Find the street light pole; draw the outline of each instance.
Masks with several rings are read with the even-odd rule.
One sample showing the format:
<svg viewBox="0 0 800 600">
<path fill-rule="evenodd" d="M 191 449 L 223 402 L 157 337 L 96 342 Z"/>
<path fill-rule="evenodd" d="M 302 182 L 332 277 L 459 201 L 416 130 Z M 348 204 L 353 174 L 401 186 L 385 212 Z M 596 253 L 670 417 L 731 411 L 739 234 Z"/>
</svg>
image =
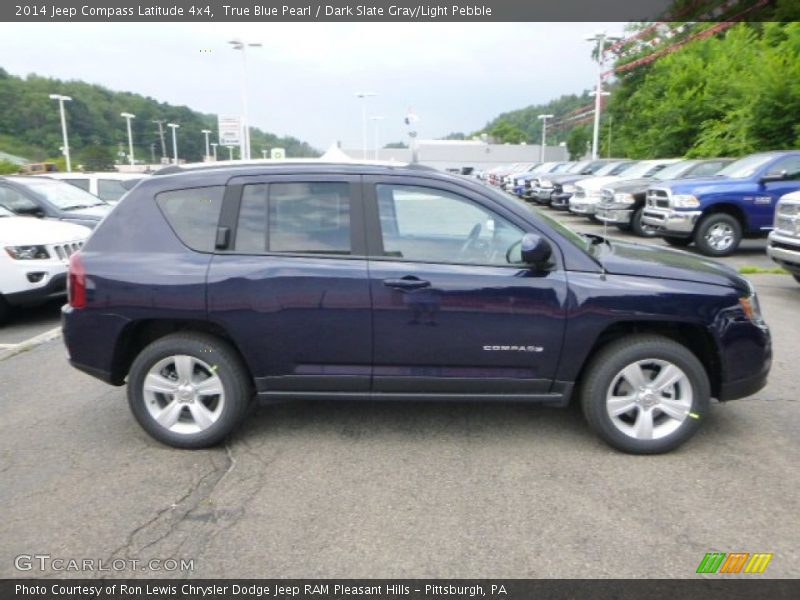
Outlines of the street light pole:
<svg viewBox="0 0 800 600">
<path fill-rule="evenodd" d="M 205 155 L 207 161 L 210 157 L 209 140 L 209 136 L 212 132 L 213 131 L 207 129 L 201 130 L 205 137 Z"/>
<path fill-rule="evenodd" d="M 540 114 L 537 118 L 542 121 L 542 138 L 540 156 L 540 162 L 545 163 L 545 153 L 546 135 L 546 131 L 547 119 L 553 118 L 554 115 L 550 114 Z"/>
<path fill-rule="evenodd" d="M 378 142 L 379 136 L 379 122 L 386 118 L 383 116 L 373 116 L 369 118 L 374 124 L 374 157 L 376 161 L 379 160 L 379 146 Z"/>
<path fill-rule="evenodd" d="M 362 157 L 365 161 L 367 158 L 367 107 L 366 98 L 377 96 L 376 92 L 358 92 L 354 95 L 362 101 L 362 151 L 363 155 Z"/>
<path fill-rule="evenodd" d="M 167 123 L 167 125 L 172 131 L 173 153 L 173 163 L 178 166 L 178 157 L 177 144 L 176 131 L 178 127 L 179 129 L 180 124 L 171 123 Z"/>
<path fill-rule="evenodd" d="M 211 143 L 210 146 L 212 147 L 213 155 L 213 160 L 216 161 L 217 161 L 217 148 L 218 144 L 216 143 Z"/>
<path fill-rule="evenodd" d="M 64 102 L 72 100 L 71 97 L 58 94 L 49 94 L 50 99 L 58 100 L 60 109 L 60 117 L 62 130 L 63 146 L 62 152 L 65 158 L 67 172 L 71 172 L 71 165 L 65 115 Z"/>
<path fill-rule="evenodd" d="M 233 161 L 233 146 L 227 146 L 229 154 L 229 160 Z"/>
<path fill-rule="evenodd" d="M 129 151 L 129 162 L 131 166 L 134 166 L 134 153 L 133 148 L 132 137 L 131 120 L 136 117 L 133 113 L 123 112 L 119 115 L 126 119 Z"/>
<path fill-rule="evenodd" d="M 602 91 L 604 55 L 605 47 L 606 42 L 614 42 L 622 39 L 617 36 L 610 36 L 603 32 L 598 32 L 594 36 L 586 38 L 586 41 L 595 42 L 597 43 L 598 76 L 595 94 L 595 101 L 594 122 L 592 148 L 592 159 L 596 160 L 598 158 L 599 146 L 599 130 L 602 96 L 610 94 Z"/>
<path fill-rule="evenodd" d="M 243 135 L 240 146 L 240 159 L 245 160 L 250 159 L 250 139 L 248 109 L 248 76 L 246 56 L 246 48 L 251 47 L 261 47 L 262 43 L 248 43 L 239 39 L 235 39 L 227 42 L 232 45 L 234 50 L 240 50 L 242 53 L 242 66 L 243 80 L 242 87 L 242 107 L 243 109 L 242 122 Z"/>
</svg>

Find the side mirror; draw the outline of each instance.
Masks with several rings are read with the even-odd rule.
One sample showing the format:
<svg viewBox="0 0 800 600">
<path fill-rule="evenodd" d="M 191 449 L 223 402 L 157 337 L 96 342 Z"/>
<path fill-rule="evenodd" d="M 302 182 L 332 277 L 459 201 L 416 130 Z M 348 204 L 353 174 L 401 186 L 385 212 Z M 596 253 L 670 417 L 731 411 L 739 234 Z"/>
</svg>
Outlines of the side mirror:
<svg viewBox="0 0 800 600">
<path fill-rule="evenodd" d="M 521 243 L 521 258 L 524 263 L 534 265 L 539 265 L 547 262 L 552 254 L 552 249 L 550 243 L 538 234 L 528 233 L 523 236 Z"/>
<path fill-rule="evenodd" d="M 761 177 L 761 182 L 764 183 L 776 181 L 780 181 L 784 180 L 788 178 L 788 172 L 785 170 L 778 172 L 769 172 Z"/>
</svg>

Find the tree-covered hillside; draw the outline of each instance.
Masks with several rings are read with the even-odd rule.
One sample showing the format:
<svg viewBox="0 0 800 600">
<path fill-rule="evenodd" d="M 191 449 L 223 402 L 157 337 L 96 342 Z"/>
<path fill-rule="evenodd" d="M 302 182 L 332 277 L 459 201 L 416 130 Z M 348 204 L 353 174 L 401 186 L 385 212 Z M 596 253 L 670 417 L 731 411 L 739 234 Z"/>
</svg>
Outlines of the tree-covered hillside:
<svg viewBox="0 0 800 600">
<path fill-rule="evenodd" d="M 200 161 L 206 149 L 202 129 L 217 130 L 216 115 L 199 113 L 185 106 L 176 106 L 134 93 L 112 91 L 101 86 L 78 81 L 63 81 L 31 75 L 25 78 L 12 76 L 0 67 L 0 151 L 34 160 L 52 159 L 59 156 L 62 143 L 58 103 L 48 98 L 51 93 L 65 94 L 73 99 L 66 104 L 69 139 L 73 165 L 85 163 L 97 169 L 117 159 L 120 147 L 127 153 L 127 133 L 124 119 L 119 116 L 122 111 L 137 115 L 132 121 L 134 152 L 137 159 L 150 161 L 153 149 L 157 161 L 162 155 L 158 125 L 152 121 L 163 120 L 180 124 L 178 131 L 179 157 L 190 161 Z M 319 152 L 306 143 L 291 137 L 282 137 L 251 127 L 252 157 L 260 157 L 262 148 L 284 147 L 289 157 L 319 156 Z M 172 156 L 170 132 L 165 128 L 167 156 Z M 227 158 L 227 151 L 219 147 L 219 158 Z"/>
</svg>

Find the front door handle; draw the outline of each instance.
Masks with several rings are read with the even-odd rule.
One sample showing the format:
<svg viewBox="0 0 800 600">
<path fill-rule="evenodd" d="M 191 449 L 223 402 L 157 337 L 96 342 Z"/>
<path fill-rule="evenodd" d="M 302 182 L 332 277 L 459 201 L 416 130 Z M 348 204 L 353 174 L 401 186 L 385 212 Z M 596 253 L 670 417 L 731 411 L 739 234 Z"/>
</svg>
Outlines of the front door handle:
<svg viewBox="0 0 800 600">
<path fill-rule="evenodd" d="M 391 278 L 383 280 L 383 284 L 388 287 L 405 290 L 412 290 L 424 288 L 430 286 L 430 281 L 422 280 L 414 276 L 407 276 L 399 279 Z"/>
</svg>

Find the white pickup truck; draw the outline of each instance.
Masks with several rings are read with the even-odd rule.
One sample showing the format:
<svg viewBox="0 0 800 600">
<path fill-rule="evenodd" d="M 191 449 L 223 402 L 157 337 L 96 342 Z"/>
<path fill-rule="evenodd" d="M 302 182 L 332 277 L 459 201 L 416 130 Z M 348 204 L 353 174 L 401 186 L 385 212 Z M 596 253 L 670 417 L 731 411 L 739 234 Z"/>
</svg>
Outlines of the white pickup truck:
<svg viewBox="0 0 800 600">
<path fill-rule="evenodd" d="M 767 252 L 771 259 L 791 273 L 800 284 L 800 192 L 792 192 L 781 197 L 776 207 L 773 231 L 769 235 Z"/>
<path fill-rule="evenodd" d="M 10 307 L 32 305 L 65 295 L 69 257 L 81 247 L 91 232 L 89 228 L 75 224 L 29 217 L 18 217 L 0 205 L 0 324 L 8 317 Z"/>
</svg>

